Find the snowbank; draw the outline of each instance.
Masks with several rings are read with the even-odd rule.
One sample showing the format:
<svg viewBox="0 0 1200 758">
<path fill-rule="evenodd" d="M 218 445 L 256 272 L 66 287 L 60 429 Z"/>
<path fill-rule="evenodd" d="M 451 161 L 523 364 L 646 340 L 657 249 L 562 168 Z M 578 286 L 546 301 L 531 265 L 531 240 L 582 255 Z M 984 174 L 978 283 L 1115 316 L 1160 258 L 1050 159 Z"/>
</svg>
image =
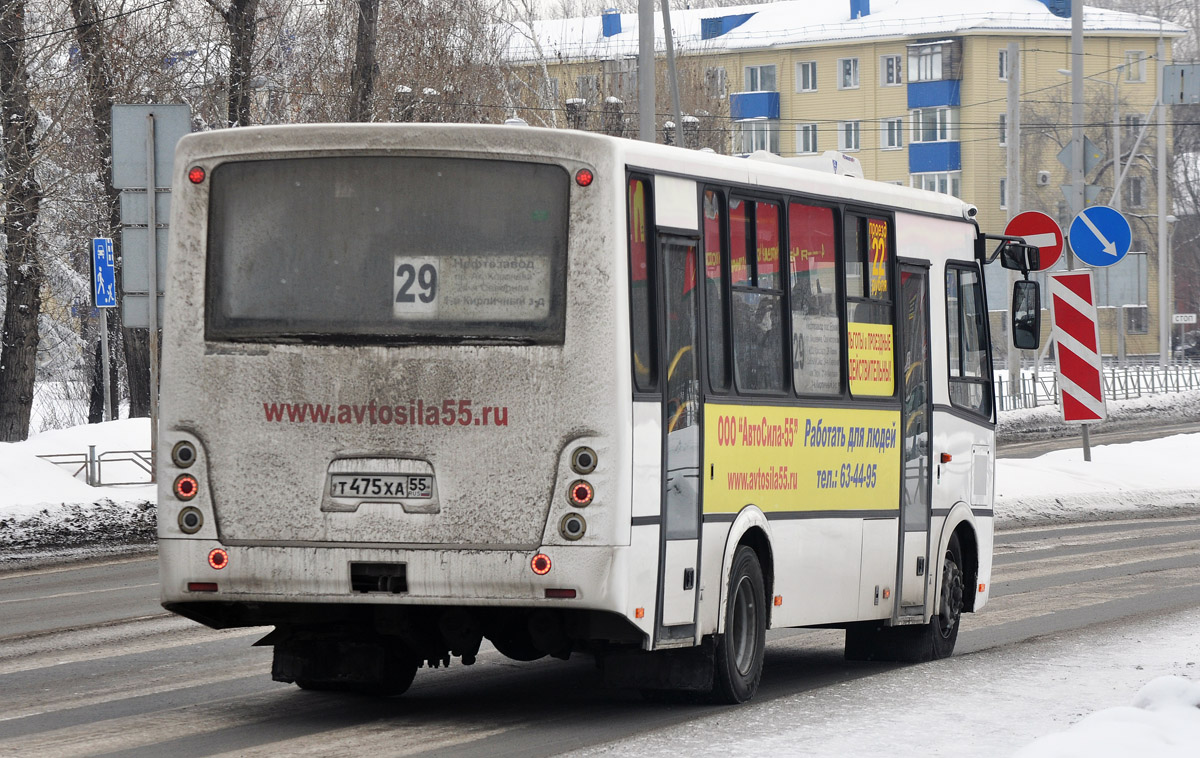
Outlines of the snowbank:
<svg viewBox="0 0 1200 758">
<path fill-rule="evenodd" d="M 144 542 L 154 539 L 156 486 L 148 484 L 92 487 L 86 484 L 82 470 L 77 477 L 71 474 L 80 464 L 67 468 L 37 457 L 46 454 L 86 454 L 89 445 L 94 445 L 98 454 L 113 451 L 145 450 L 149 449 L 149 419 L 141 418 L 42 432 L 21 443 L 0 443 L 0 551 L 77 546 L 108 542 Z M 107 480 L 148 481 L 148 475 L 131 463 L 104 464 L 103 475 Z"/>
<path fill-rule="evenodd" d="M 1193 758 L 1200 749 L 1200 683 L 1176 676 L 1165 676 L 1153 680 L 1143 687 L 1135 697 L 1131 706 L 1110 708 L 1089 715 L 1066 731 L 1041 737 L 1015 754 L 1014 758 L 1121 758 L 1134 755 L 1144 755 L 1156 758 Z"/>
</svg>

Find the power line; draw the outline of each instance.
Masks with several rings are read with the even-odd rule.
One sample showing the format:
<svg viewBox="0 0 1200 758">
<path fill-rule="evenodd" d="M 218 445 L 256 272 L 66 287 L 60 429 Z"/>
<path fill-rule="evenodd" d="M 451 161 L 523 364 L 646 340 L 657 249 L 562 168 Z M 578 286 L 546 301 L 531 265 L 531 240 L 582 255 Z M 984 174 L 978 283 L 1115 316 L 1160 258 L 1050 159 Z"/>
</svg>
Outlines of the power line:
<svg viewBox="0 0 1200 758">
<path fill-rule="evenodd" d="M 8 46 L 13 44 L 71 32 L 87 27 L 93 26 L 106 21 L 112 20 L 126 16 L 161 5 L 169 4 L 172 0 L 157 0 L 157 1 L 140 7 L 121 12 L 102 18 L 68 27 L 61 28 L 32 35 L 0 41 L 0 45 Z"/>
</svg>

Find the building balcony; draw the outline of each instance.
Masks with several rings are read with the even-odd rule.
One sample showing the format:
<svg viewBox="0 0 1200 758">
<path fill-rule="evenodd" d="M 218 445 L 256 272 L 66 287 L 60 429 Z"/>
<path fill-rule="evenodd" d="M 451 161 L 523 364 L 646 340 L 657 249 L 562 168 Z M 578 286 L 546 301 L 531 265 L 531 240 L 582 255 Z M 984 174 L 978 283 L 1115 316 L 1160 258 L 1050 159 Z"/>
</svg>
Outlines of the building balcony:
<svg viewBox="0 0 1200 758">
<path fill-rule="evenodd" d="M 730 116 L 733 121 L 756 118 L 762 118 L 776 120 L 780 119 L 780 93 L 775 91 L 759 91 L 753 92 L 730 93 Z"/>
</svg>

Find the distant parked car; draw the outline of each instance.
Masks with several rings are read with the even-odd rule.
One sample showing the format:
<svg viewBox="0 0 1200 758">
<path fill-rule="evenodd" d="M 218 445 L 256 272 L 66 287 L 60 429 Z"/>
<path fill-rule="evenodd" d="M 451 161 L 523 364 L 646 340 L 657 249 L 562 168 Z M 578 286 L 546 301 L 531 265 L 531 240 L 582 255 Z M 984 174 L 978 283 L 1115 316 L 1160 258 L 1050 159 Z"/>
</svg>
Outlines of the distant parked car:
<svg viewBox="0 0 1200 758">
<path fill-rule="evenodd" d="M 1185 333 L 1176 347 L 1174 355 L 1176 359 L 1200 359 L 1200 330 L 1194 330 Z"/>
</svg>

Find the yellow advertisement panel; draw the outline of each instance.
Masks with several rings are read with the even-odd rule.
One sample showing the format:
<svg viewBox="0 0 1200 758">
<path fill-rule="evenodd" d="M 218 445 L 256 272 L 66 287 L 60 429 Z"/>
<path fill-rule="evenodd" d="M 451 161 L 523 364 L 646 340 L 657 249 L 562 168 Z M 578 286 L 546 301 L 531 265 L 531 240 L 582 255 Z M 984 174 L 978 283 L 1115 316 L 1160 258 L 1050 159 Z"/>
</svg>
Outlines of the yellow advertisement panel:
<svg viewBox="0 0 1200 758">
<path fill-rule="evenodd" d="M 890 396 L 894 394 L 894 374 L 893 329 L 891 325 L 850 322 L 848 328 L 849 381 L 851 393 L 857 396 Z"/>
<path fill-rule="evenodd" d="M 900 479 L 900 457 L 897 449 L 900 411 L 705 404 L 704 513 L 736 513 L 749 503 L 767 512 L 792 512 L 846 510 L 898 510 Z"/>
</svg>

